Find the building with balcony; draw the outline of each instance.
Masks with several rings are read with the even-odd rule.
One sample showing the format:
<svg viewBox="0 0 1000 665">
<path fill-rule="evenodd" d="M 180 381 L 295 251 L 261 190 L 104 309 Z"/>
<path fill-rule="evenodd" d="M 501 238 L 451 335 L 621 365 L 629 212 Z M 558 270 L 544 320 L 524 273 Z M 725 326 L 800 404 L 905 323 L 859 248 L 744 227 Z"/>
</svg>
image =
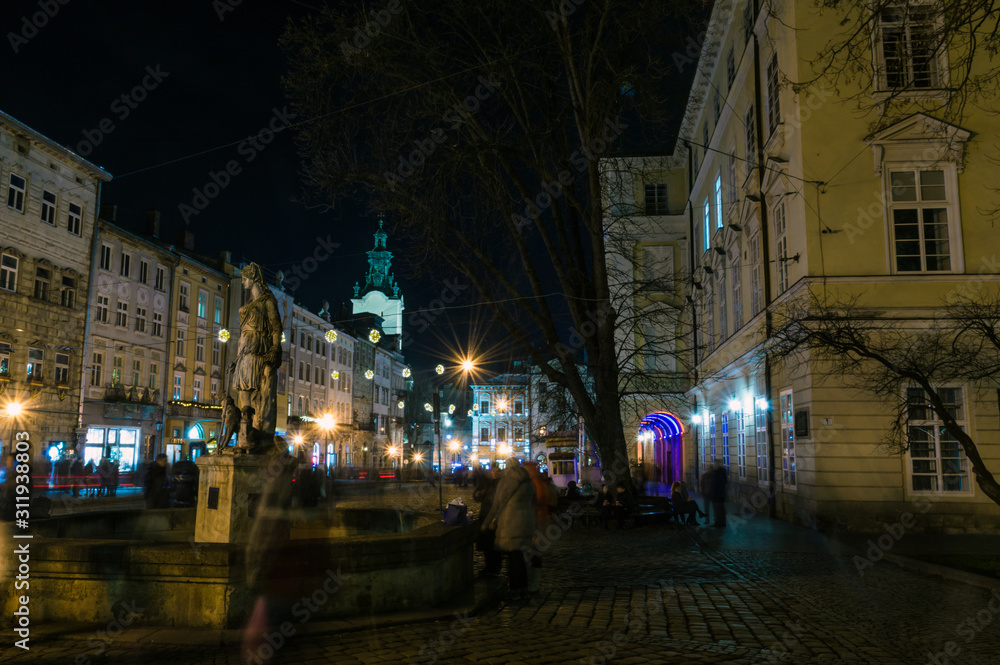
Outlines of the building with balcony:
<svg viewBox="0 0 1000 665">
<path fill-rule="evenodd" d="M 524 460 L 530 458 L 532 453 L 530 432 L 529 381 L 528 367 L 524 361 L 515 361 L 509 372 L 470 386 L 473 394 L 472 454 L 470 460 L 473 465 L 495 466 L 512 455 Z"/>
<path fill-rule="evenodd" d="M 94 282 L 89 305 L 90 318 L 84 356 L 88 360 L 84 377 L 83 426 L 86 430 L 83 452 L 85 460 L 98 464 L 103 456 L 118 461 L 121 472 L 128 472 L 163 451 L 162 430 L 166 402 L 173 314 L 170 309 L 171 288 L 178 257 L 160 244 L 132 233 L 102 218 L 98 223 L 91 273 Z M 156 229 L 159 223 L 158 213 L 150 212 L 148 222 Z"/>
<path fill-rule="evenodd" d="M 0 206 L 0 404 L 4 408 L 0 426 L 0 452 L 9 452 L 12 432 L 27 431 L 32 443 L 32 456 L 37 461 L 47 454 L 63 455 L 75 450 L 82 432 L 80 420 L 85 359 L 88 294 L 91 288 L 90 266 L 102 184 L 111 180 L 111 175 L 7 114 L 0 112 L 0 181 L 5 201 Z"/>
</svg>

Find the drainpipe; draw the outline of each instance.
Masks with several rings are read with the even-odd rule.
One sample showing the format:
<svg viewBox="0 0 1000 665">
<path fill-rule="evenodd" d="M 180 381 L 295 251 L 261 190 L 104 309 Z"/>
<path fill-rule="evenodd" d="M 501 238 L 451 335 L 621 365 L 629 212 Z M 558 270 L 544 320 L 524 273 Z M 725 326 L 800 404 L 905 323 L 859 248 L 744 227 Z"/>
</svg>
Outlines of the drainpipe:
<svg viewBox="0 0 1000 665">
<path fill-rule="evenodd" d="M 85 370 L 81 372 L 81 388 L 79 404 L 79 415 L 77 421 L 77 429 L 83 429 L 83 412 L 85 400 L 86 389 L 88 382 L 85 369 L 92 350 L 90 342 L 91 326 L 90 310 L 95 289 L 96 273 L 97 250 L 99 239 L 99 215 L 102 185 L 98 178 L 97 183 L 94 216 L 95 221 L 93 231 L 87 297 L 84 308 L 85 326 L 83 349 L 83 356 L 81 360 L 81 367 Z M 79 445 L 79 441 L 74 442 Z"/>
<path fill-rule="evenodd" d="M 771 308 L 771 286 L 769 228 L 768 212 L 762 189 L 764 173 L 764 120 L 763 116 L 764 94 L 761 84 L 760 44 L 755 29 L 753 33 L 754 57 L 755 113 L 757 161 L 760 221 L 760 234 L 762 265 L 763 301 L 765 316 L 765 339 L 769 339 L 773 331 L 773 322 Z M 768 504 L 769 516 L 774 517 L 776 513 L 776 491 L 775 444 L 773 414 L 773 408 L 768 408 L 765 413 L 767 427 L 769 471 L 768 485 L 769 489 Z M 766 352 L 764 369 L 765 377 L 765 393 L 769 403 L 772 395 L 772 366 L 770 354 Z M 757 11 L 755 7 L 754 17 L 756 22 Z"/>
</svg>

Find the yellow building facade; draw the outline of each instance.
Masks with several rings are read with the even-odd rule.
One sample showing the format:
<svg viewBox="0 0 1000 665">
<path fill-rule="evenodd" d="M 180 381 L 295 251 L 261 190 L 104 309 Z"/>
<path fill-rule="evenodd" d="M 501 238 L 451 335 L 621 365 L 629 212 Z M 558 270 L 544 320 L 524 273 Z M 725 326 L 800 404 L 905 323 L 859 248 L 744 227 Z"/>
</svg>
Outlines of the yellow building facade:
<svg viewBox="0 0 1000 665">
<path fill-rule="evenodd" d="M 964 451 L 946 437 L 932 414 L 921 424 L 933 439 L 902 454 L 889 454 L 879 447 L 892 421 L 894 407 L 852 387 L 807 354 L 783 359 L 766 351 L 785 306 L 814 297 L 834 302 L 849 301 L 920 328 L 941 314 L 942 305 L 957 294 L 973 294 L 1000 281 L 997 231 L 984 210 L 996 208 L 991 156 L 1000 118 L 969 105 L 957 120 L 949 87 L 951 53 L 931 53 L 921 37 L 941 22 L 933 13 L 893 6 L 873 20 L 868 69 L 834 82 L 818 74 L 819 49 L 847 29 L 835 11 L 818 11 L 812 2 L 752 3 L 729 0 L 714 5 L 698 59 L 680 63 L 697 68 L 674 159 L 686 155 L 690 178 L 686 207 L 689 245 L 679 288 L 689 296 L 686 322 L 691 340 L 676 350 L 688 367 L 687 413 L 682 414 L 685 478 L 693 484 L 705 470 L 721 463 L 729 471 L 731 500 L 741 506 L 736 520 L 764 514 L 811 526 L 876 531 L 919 509 L 915 530 L 992 533 L 1000 530 L 1000 509 L 977 487 Z M 956 382 L 945 385 L 956 419 L 977 443 L 988 469 L 1000 470 L 1000 424 L 995 387 Z"/>
</svg>

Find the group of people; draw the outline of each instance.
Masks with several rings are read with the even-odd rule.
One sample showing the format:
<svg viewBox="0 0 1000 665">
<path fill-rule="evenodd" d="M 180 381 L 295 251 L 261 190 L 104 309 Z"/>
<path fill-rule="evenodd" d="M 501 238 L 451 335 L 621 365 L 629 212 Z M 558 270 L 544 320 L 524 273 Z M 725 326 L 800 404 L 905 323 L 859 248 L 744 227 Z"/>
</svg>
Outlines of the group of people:
<svg viewBox="0 0 1000 665">
<path fill-rule="evenodd" d="M 558 494 L 550 478 L 541 472 L 536 463 L 528 463 L 522 466 L 517 458 L 512 457 L 506 461 L 504 470 L 496 469 L 480 472 L 477 478 L 473 498 L 481 503 L 479 515 L 475 523 L 478 529 L 476 548 L 483 552 L 485 566 L 480 575 L 499 577 L 504 559 L 506 559 L 510 597 L 514 599 L 525 599 L 539 591 L 542 565 L 542 554 L 535 546 L 549 524 L 551 514 L 558 505 Z"/>
<path fill-rule="evenodd" d="M 51 478 L 52 486 L 55 491 L 70 491 L 74 497 L 115 496 L 119 485 L 119 463 L 106 457 L 102 458 L 96 465 L 92 458 L 85 465 L 80 456 L 73 454 L 64 457 L 54 464 L 47 463 L 46 475 Z"/>
</svg>

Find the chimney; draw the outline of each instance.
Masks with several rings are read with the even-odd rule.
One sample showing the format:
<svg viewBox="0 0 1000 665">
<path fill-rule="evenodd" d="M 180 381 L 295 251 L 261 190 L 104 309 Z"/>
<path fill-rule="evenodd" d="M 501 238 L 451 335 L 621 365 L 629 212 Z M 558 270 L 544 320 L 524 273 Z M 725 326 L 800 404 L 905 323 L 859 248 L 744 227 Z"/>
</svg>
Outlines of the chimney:
<svg viewBox="0 0 1000 665">
<path fill-rule="evenodd" d="M 177 235 L 177 244 L 185 250 L 193 251 L 194 247 L 194 236 L 193 232 L 185 229 L 179 229 Z"/>
<path fill-rule="evenodd" d="M 148 210 L 146 213 L 146 233 L 157 239 L 161 232 L 161 213 L 157 210 Z"/>
<path fill-rule="evenodd" d="M 219 254 L 219 260 L 223 265 L 232 264 L 232 256 L 231 251 L 226 250 L 222 250 Z"/>
</svg>

